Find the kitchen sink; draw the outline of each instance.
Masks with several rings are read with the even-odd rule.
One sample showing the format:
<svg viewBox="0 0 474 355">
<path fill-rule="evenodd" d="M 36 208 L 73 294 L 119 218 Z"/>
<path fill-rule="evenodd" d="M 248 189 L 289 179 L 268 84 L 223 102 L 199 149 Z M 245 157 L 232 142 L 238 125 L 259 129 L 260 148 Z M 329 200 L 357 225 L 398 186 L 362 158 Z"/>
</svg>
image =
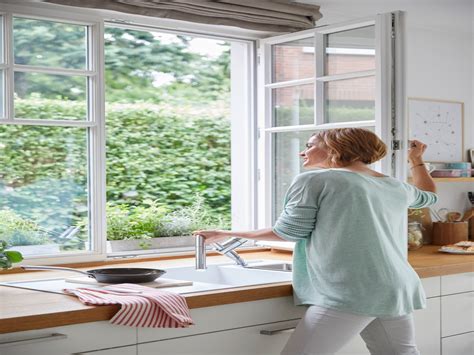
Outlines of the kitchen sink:
<svg viewBox="0 0 474 355">
<path fill-rule="evenodd" d="M 193 267 L 179 267 L 166 269 L 166 278 L 173 279 L 186 280 L 211 284 L 227 285 L 232 286 L 243 286 L 283 282 L 291 281 L 291 271 L 287 268 L 291 268 L 291 264 L 271 261 L 267 262 L 258 261 L 260 262 L 250 262 L 247 267 L 243 267 L 236 265 L 210 265 L 204 270 L 197 270 Z"/>
<path fill-rule="evenodd" d="M 194 266 L 182 267 L 166 268 L 166 273 L 163 278 L 175 280 L 192 281 L 193 285 L 170 287 L 166 288 L 166 290 L 183 294 L 222 289 L 285 282 L 291 282 L 292 277 L 291 268 L 291 264 L 283 261 L 267 260 L 262 260 L 258 261 L 250 261 L 248 266 L 244 267 L 234 264 L 224 264 L 208 265 L 207 269 L 203 270 L 196 270 Z M 22 288 L 40 291 L 58 293 L 64 294 L 64 288 L 77 288 L 86 286 L 90 288 L 99 288 L 104 287 L 98 285 L 79 283 L 74 282 L 74 278 L 66 278 L 43 279 L 9 282 L 1 282 L 0 286 L 5 286 Z"/>
</svg>

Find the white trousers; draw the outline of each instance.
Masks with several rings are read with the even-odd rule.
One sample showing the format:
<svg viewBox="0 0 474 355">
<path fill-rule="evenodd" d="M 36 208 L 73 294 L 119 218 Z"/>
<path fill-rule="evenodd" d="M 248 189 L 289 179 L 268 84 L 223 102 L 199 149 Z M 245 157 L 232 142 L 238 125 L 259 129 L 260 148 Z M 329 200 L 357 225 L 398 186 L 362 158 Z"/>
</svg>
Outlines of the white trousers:
<svg viewBox="0 0 474 355">
<path fill-rule="evenodd" d="M 317 306 L 310 306 L 304 316 L 298 324 L 282 352 L 281 355 L 327 355 L 336 353 L 354 337 L 360 334 L 372 355 L 419 355 L 415 342 L 414 322 L 412 314 L 400 317 L 386 318 L 378 318 L 352 314 Z"/>
</svg>

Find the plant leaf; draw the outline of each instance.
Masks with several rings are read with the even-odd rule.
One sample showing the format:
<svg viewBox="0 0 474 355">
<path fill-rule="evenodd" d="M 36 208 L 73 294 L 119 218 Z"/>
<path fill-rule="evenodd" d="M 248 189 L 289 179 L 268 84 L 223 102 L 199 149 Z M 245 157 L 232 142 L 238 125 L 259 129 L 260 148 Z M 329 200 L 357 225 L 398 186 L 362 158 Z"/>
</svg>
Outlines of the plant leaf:
<svg viewBox="0 0 474 355">
<path fill-rule="evenodd" d="M 23 260 L 23 257 L 21 253 L 17 251 L 13 251 L 7 250 L 8 251 L 4 251 L 4 253 L 6 257 L 11 263 L 15 263 L 19 262 Z"/>
</svg>

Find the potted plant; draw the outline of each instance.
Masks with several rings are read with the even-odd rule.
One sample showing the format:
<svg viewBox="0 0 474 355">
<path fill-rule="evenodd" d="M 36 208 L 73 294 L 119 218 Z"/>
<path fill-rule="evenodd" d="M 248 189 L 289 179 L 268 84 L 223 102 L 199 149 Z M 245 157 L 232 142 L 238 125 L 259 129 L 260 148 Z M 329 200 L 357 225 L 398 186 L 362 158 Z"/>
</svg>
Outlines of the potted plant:
<svg viewBox="0 0 474 355">
<path fill-rule="evenodd" d="M 148 249 L 156 249 L 172 247 L 185 247 L 194 245 L 194 237 L 190 234 L 197 229 L 215 229 L 228 228 L 229 223 L 214 214 L 211 208 L 206 205 L 203 197 L 197 195 L 193 205 L 169 212 L 166 208 L 159 206 L 156 201 L 146 200 L 142 206 L 136 207 L 131 210 L 126 205 L 109 206 L 107 210 L 107 225 L 108 249 L 113 252 L 122 251 Z"/>
<path fill-rule="evenodd" d="M 13 263 L 17 263 L 22 261 L 23 257 L 21 253 L 17 251 L 11 250 L 6 250 L 8 246 L 7 242 L 3 240 L 0 240 L 0 268 L 3 269 L 7 269 L 12 267 Z"/>
</svg>

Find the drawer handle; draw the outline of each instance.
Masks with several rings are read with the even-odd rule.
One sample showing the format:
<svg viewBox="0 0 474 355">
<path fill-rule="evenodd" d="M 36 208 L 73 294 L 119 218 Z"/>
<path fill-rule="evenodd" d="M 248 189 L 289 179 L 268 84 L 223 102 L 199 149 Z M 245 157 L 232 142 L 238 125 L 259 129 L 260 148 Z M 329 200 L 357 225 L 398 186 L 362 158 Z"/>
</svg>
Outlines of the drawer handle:
<svg viewBox="0 0 474 355">
<path fill-rule="evenodd" d="M 285 331 L 292 330 L 293 330 L 297 327 L 295 326 L 291 326 L 293 327 L 288 327 L 277 329 L 269 330 L 265 330 L 265 329 L 260 331 L 260 334 L 265 335 L 270 335 L 268 336 L 274 335 Z"/>
<path fill-rule="evenodd" d="M 13 346 L 29 344 L 43 342 L 53 341 L 58 340 L 62 340 L 67 338 L 67 334 L 56 333 L 55 333 L 48 335 L 34 338 L 19 340 L 0 342 L 0 348 L 10 347 Z"/>
</svg>

